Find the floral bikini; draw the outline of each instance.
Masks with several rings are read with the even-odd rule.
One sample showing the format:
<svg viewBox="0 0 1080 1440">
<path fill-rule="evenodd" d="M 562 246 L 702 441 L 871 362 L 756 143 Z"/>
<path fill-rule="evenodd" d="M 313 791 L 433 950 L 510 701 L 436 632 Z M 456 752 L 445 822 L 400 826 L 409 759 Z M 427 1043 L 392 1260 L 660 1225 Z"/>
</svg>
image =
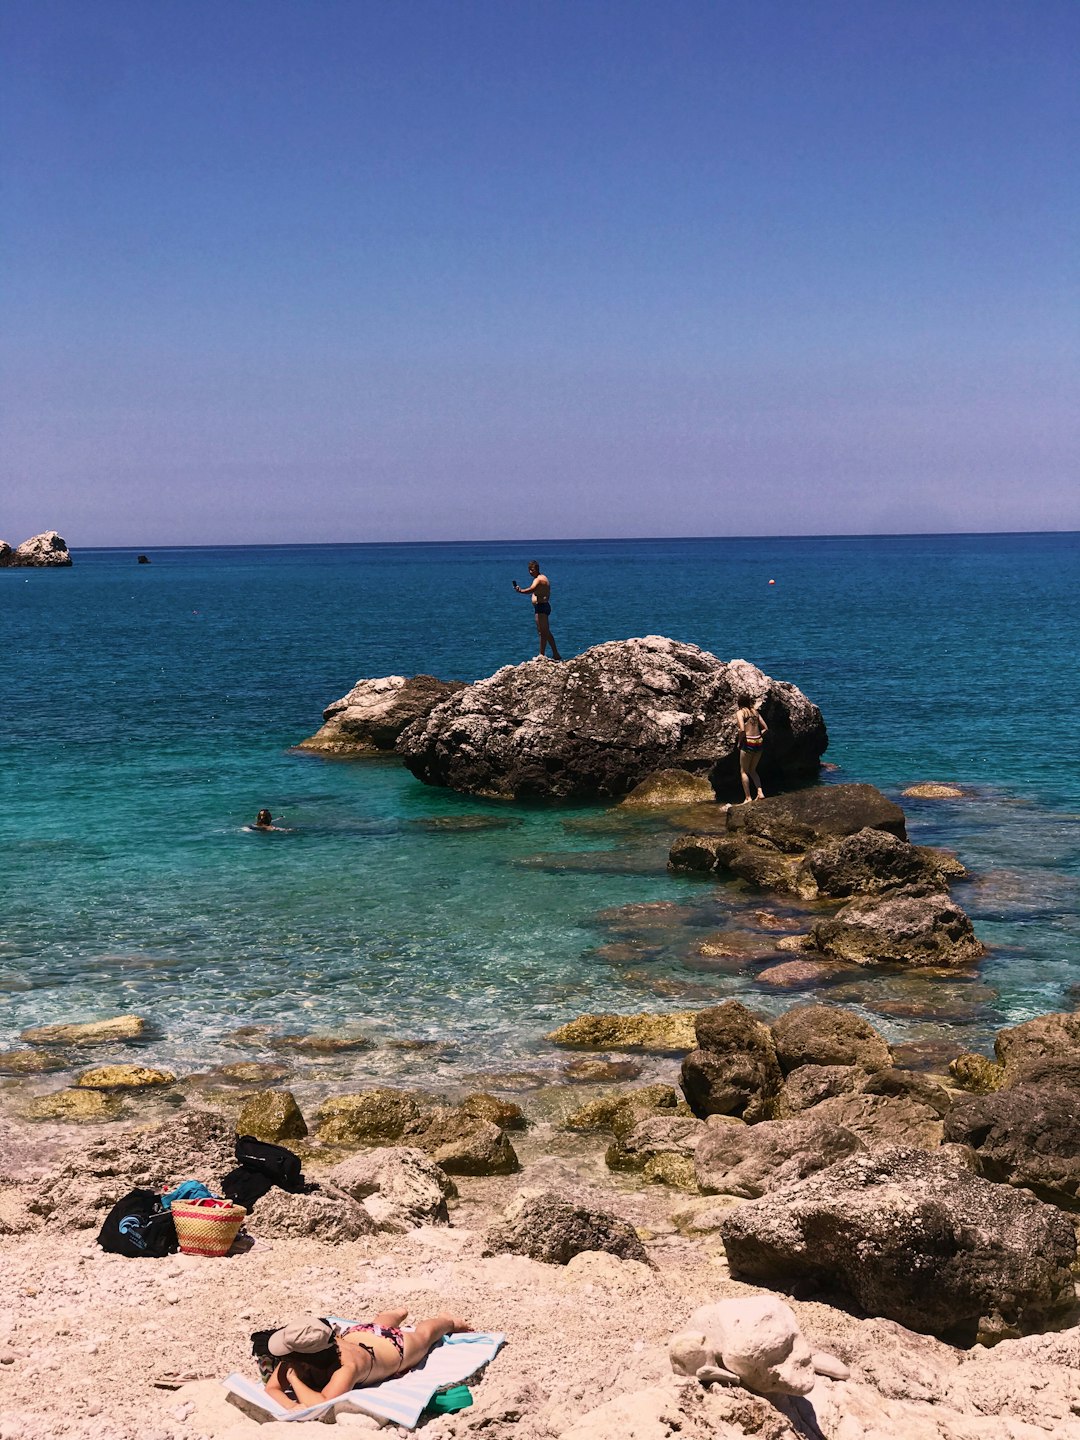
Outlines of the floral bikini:
<svg viewBox="0 0 1080 1440">
<path fill-rule="evenodd" d="M 389 1340 L 397 1352 L 399 1359 L 399 1365 L 393 1375 L 399 1375 L 404 1364 L 404 1339 L 402 1331 L 399 1327 L 385 1327 L 372 1323 L 365 1323 L 351 1326 L 340 1333 L 343 1338 L 352 1338 L 352 1343 L 369 1353 L 373 1367 L 377 1359 L 373 1347 L 354 1337 L 361 1333 L 368 1333 Z"/>
</svg>

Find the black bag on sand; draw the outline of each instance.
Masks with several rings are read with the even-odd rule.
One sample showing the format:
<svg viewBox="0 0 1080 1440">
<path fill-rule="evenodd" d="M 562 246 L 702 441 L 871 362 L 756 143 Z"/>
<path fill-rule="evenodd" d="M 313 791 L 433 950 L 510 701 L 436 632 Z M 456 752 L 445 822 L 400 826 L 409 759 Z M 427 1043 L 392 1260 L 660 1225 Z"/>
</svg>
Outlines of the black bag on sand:
<svg viewBox="0 0 1080 1440">
<path fill-rule="evenodd" d="M 292 1193 L 307 1193 L 308 1187 L 303 1178 L 300 1159 L 287 1148 L 259 1140 L 247 1134 L 237 1139 L 235 1149 L 238 1166 L 224 1177 L 221 1184 L 223 1194 L 249 1211 L 274 1185 Z"/>
<path fill-rule="evenodd" d="M 175 1226 L 171 1213 L 161 1207 L 160 1196 L 150 1190 L 136 1189 L 115 1204 L 106 1217 L 97 1237 L 98 1244 L 106 1251 L 132 1258 L 159 1258 L 175 1252 L 179 1249 Z"/>
</svg>

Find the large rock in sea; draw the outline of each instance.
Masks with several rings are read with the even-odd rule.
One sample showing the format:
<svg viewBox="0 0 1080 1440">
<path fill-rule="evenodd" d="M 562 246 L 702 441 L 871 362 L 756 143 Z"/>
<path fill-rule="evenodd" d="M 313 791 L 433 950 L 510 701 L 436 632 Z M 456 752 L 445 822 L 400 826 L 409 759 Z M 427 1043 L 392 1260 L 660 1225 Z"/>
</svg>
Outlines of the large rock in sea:
<svg viewBox="0 0 1080 1440">
<path fill-rule="evenodd" d="M 347 695 L 329 705 L 323 712 L 324 724 L 317 733 L 300 743 L 300 749 L 343 755 L 392 752 L 402 731 L 414 722 L 426 716 L 438 704 L 464 688 L 463 682 L 442 681 L 428 675 L 417 675 L 412 677 L 394 676 L 360 680 Z"/>
<path fill-rule="evenodd" d="M 424 782 L 491 797 L 621 798 L 647 776 L 673 767 L 710 777 L 715 791 L 723 797 L 739 793 L 735 696 L 743 690 L 760 699 L 769 734 L 760 767 L 766 788 L 790 787 L 816 779 L 828 738 L 820 710 L 793 685 L 774 680 L 744 660 L 725 662 L 695 646 L 653 636 L 601 644 L 559 664 L 539 658 L 502 669 L 444 701 L 402 733 L 397 747 L 410 771 Z"/>
<path fill-rule="evenodd" d="M 853 901 L 842 907 L 834 916 L 817 921 L 811 931 L 813 947 L 831 958 L 861 965 L 889 963 L 915 967 L 968 966 L 984 954 L 984 946 L 975 935 L 969 916 L 946 894 L 936 892 L 928 895 L 899 892 L 884 897 Z"/>
<path fill-rule="evenodd" d="M 963 1344 L 1045 1329 L 1064 1322 L 1076 1299 L 1071 1267 L 1076 1260 L 1076 1237 L 1068 1218 L 1028 1194 L 983 1180 L 962 1168 L 950 1155 L 897 1147 L 852 1157 L 731 1211 L 719 1227 L 734 1277 L 767 1286 L 785 1288 L 810 1282 L 822 1289 L 846 1293 L 868 1313 Z"/>
<path fill-rule="evenodd" d="M 73 562 L 65 542 L 56 531 L 47 531 L 34 536 L 15 547 L 4 541 L 0 541 L 0 568 L 34 568 L 71 566 Z"/>
</svg>

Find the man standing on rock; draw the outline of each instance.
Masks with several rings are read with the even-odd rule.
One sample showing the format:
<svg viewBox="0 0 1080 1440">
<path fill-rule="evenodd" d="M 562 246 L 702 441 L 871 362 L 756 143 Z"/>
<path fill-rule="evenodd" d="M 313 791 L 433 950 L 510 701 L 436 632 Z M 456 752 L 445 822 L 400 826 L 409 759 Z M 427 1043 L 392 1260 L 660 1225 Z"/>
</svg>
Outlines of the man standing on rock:
<svg viewBox="0 0 1080 1440">
<path fill-rule="evenodd" d="M 547 646 L 550 642 L 552 658 L 557 661 L 562 660 L 550 629 L 549 619 L 551 612 L 550 595 L 551 589 L 549 580 L 540 570 L 539 562 L 533 560 L 528 563 L 528 572 L 532 578 L 532 583 L 526 588 L 520 587 L 516 581 L 512 582 L 516 592 L 520 594 L 531 595 L 534 611 L 534 616 L 539 639 L 539 656 L 545 656 Z"/>
</svg>

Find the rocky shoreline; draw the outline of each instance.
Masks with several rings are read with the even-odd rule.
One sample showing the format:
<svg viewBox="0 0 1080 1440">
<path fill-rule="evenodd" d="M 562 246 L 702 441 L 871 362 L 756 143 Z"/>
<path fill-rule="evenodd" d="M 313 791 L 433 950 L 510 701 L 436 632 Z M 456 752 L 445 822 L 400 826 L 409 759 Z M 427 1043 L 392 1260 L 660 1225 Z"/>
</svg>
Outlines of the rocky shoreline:
<svg viewBox="0 0 1080 1440">
<path fill-rule="evenodd" d="M 55 530 L 34 535 L 14 548 L 6 541 L 0 540 L 0 568 L 43 568 L 70 567 L 73 562 L 66 543 Z"/>
</svg>

